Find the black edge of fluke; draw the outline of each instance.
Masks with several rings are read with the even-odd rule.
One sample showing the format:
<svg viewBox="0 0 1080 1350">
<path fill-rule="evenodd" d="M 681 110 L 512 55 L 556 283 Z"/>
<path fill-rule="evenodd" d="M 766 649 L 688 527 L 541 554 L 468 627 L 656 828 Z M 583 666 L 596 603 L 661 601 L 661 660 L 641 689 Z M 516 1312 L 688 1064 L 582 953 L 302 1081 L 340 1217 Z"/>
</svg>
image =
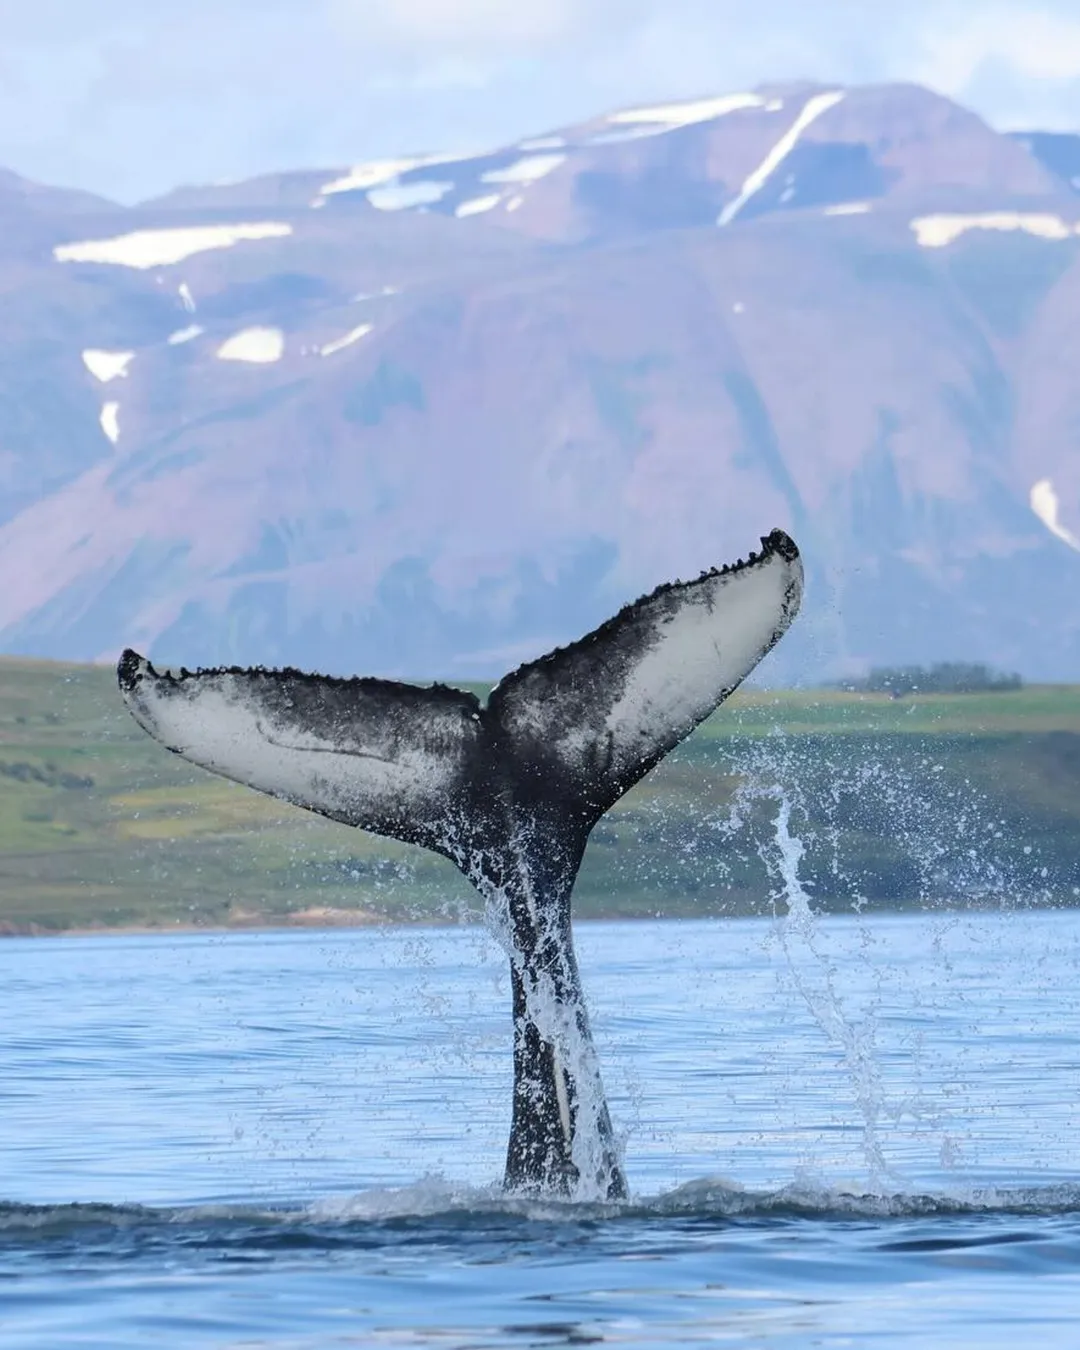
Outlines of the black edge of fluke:
<svg viewBox="0 0 1080 1350">
<path fill-rule="evenodd" d="M 121 691 L 126 692 L 133 690 L 139 681 L 142 659 L 139 654 L 132 649 L 128 648 L 123 651 L 117 666 L 117 679 Z"/>
<path fill-rule="evenodd" d="M 651 591 L 625 606 L 586 636 L 563 647 L 557 647 L 539 658 L 524 663 L 501 677 L 492 690 L 492 696 L 501 687 L 507 685 L 529 668 L 550 666 L 574 652 L 580 650 L 615 631 L 646 603 L 684 587 L 687 582 L 677 579 L 659 585 Z M 800 552 L 793 539 L 781 529 L 775 527 L 768 535 L 761 537 L 761 553 L 750 552 L 745 559 L 739 558 L 735 562 L 702 570 L 697 580 L 701 581 L 714 577 L 732 576 L 764 563 L 774 554 L 789 562 L 799 559 Z"/>
<path fill-rule="evenodd" d="M 146 676 L 176 686 L 217 676 L 264 677 L 270 681 L 290 680 L 311 687 L 323 686 L 341 689 L 353 689 L 427 697 L 449 704 L 458 704 L 463 698 L 479 709 L 481 705 L 475 694 L 438 681 L 425 685 L 377 677 L 337 676 L 304 671 L 291 666 L 269 667 L 258 665 L 247 667 L 234 665 L 196 668 L 192 670 L 180 665 L 178 673 L 170 669 L 156 670 L 154 664 L 129 648 L 123 651 L 117 666 L 118 685 L 123 694 L 131 693 Z"/>
<path fill-rule="evenodd" d="M 787 561 L 793 561 L 799 557 L 799 551 L 794 541 L 783 531 L 777 528 L 771 531 L 768 536 L 762 537 L 763 554 L 775 553 Z"/>
</svg>

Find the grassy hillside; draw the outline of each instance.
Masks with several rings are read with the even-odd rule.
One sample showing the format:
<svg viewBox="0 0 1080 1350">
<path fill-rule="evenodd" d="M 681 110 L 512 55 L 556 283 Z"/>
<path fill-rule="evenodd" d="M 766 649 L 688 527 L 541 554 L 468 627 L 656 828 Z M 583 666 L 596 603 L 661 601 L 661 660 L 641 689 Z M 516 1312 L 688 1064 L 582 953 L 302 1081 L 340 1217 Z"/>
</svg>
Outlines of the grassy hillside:
<svg viewBox="0 0 1080 1350">
<path fill-rule="evenodd" d="M 903 699 L 822 691 L 738 694 L 610 814 L 595 831 L 579 884 L 576 907 L 581 914 L 742 912 L 767 908 L 775 885 L 776 813 L 783 797 L 806 852 L 800 868 L 817 903 L 830 907 L 954 902 L 992 903 L 1004 892 L 1031 904 L 1071 902 L 1080 852 L 1080 687 L 1048 687 L 985 695 L 920 696 Z M 142 734 L 121 706 L 111 669 L 0 658 L 0 932 L 144 924 L 334 921 L 371 914 L 411 920 L 456 915 L 474 904 L 472 892 L 451 866 L 426 853 L 323 821 L 187 766 Z"/>
</svg>

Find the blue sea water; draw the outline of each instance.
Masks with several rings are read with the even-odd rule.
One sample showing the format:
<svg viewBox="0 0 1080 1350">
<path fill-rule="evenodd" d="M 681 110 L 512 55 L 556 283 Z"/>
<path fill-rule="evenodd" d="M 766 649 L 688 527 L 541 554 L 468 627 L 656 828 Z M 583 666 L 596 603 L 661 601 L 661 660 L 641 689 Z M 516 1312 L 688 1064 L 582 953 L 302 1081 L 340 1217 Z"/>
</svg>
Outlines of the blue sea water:
<svg viewBox="0 0 1080 1350">
<path fill-rule="evenodd" d="M 508 1199 L 498 1192 L 510 1100 L 509 989 L 502 955 L 481 930 L 382 930 L 11 940 L 0 944 L 0 1337 L 2 1349 L 232 1347 L 659 1345 L 963 1347 L 1080 1345 L 1080 914 L 1018 912 L 578 925 L 578 947 L 614 1117 L 622 1132 L 633 1199 L 625 1205 L 572 1205 Z"/>
</svg>

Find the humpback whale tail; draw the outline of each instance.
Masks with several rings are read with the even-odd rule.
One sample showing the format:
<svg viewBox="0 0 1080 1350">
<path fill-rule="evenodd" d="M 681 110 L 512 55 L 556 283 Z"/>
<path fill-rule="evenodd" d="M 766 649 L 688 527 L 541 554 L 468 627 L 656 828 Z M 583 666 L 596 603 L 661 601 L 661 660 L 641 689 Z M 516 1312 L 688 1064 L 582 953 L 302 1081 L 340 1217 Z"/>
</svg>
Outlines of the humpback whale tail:
<svg viewBox="0 0 1080 1350">
<path fill-rule="evenodd" d="M 134 651 L 124 651 L 117 672 L 122 697 L 142 727 L 176 753 L 204 768 L 343 823 L 426 847 L 452 859 L 479 890 L 510 957 L 514 1015 L 514 1094 L 505 1183 L 512 1188 L 619 1197 L 627 1193 L 596 1062 L 571 936 L 570 895 L 590 831 L 606 810 L 723 701 L 781 637 L 797 612 L 802 592 L 802 564 L 792 539 L 775 529 L 745 561 L 704 573 L 695 582 L 666 584 L 625 608 L 582 640 L 523 666 L 500 681 L 483 706 L 474 695 L 438 684 L 427 688 L 372 678 L 337 679 L 293 670 L 224 668 L 162 674 Z"/>
</svg>

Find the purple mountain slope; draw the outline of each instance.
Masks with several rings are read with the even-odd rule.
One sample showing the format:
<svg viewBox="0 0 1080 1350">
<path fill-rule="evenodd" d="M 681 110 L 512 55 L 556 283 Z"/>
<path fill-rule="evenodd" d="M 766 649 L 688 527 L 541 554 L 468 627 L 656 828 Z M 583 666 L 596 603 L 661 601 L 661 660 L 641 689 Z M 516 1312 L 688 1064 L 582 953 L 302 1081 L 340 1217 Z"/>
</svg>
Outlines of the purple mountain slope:
<svg viewBox="0 0 1080 1350">
<path fill-rule="evenodd" d="M 772 679 L 817 679 L 877 663 L 962 658 L 1017 668 L 1031 678 L 1080 679 L 1080 459 L 1075 448 L 1080 416 L 1080 137 L 997 134 L 970 113 L 914 85 L 842 89 L 797 85 L 624 111 L 477 156 L 418 157 L 180 190 L 133 209 L 0 176 L 0 572 L 0 650 L 79 658 L 109 657 L 128 643 L 185 663 L 260 662 L 450 678 L 492 674 L 577 634 L 655 583 L 743 555 L 774 525 L 796 535 L 809 568 L 804 618 L 769 663 Z"/>
</svg>

